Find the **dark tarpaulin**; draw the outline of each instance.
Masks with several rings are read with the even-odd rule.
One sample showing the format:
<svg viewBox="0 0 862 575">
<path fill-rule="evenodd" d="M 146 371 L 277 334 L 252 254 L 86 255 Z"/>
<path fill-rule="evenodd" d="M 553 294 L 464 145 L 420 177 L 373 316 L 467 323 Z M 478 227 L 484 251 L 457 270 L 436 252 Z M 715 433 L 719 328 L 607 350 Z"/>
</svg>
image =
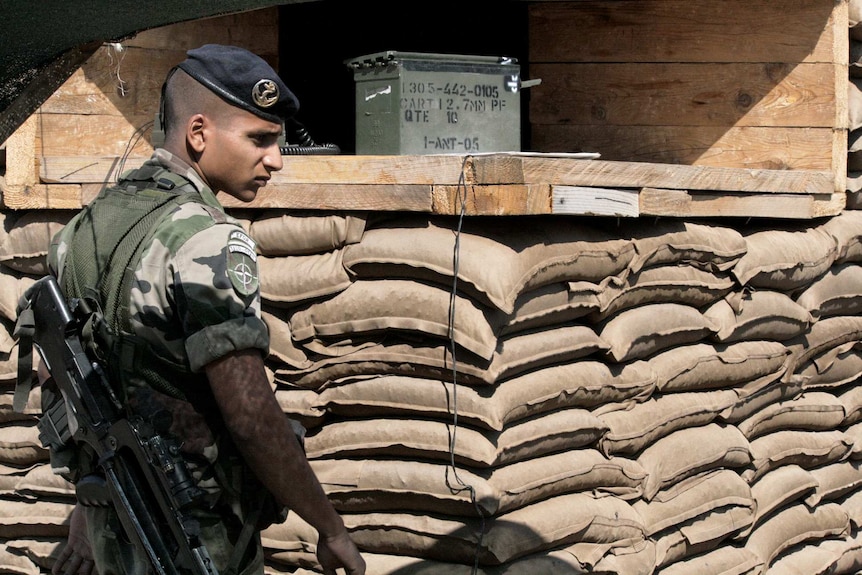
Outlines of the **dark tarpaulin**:
<svg viewBox="0 0 862 575">
<path fill-rule="evenodd" d="M 25 120 L 104 42 L 119 40 L 144 30 L 179 22 L 297 2 L 305 0 L 164 0 L 157 2 L 142 2 L 138 0 L 0 0 L 0 118 L 0 144 Z"/>
</svg>

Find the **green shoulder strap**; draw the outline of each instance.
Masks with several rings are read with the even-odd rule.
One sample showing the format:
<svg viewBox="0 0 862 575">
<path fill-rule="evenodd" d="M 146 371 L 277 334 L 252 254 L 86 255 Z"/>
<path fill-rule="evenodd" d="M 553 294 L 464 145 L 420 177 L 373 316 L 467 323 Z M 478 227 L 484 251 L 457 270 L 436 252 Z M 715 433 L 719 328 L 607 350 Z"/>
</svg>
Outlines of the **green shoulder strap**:
<svg viewBox="0 0 862 575">
<path fill-rule="evenodd" d="M 150 237 L 157 222 L 182 202 L 200 201 L 197 193 L 185 193 L 193 186 L 187 179 L 162 168 L 148 165 L 129 173 L 115 186 L 105 190 L 85 208 L 77 223 L 65 263 L 63 277 L 64 290 L 67 296 L 83 298 L 103 313 L 104 327 L 100 334 L 109 348 L 106 352 L 118 359 L 107 364 L 118 367 L 119 373 L 111 373 L 119 379 L 118 391 L 124 393 L 128 374 L 138 372 L 156 389 L 175 397 L 184 396 L 170 381 L 170 374 L 187 371 L 187 367 L 170 363 L 153 353 L 149 346 L 131 334 L 128 302 L 135 271 L 142 256 L 146 238 Z"/>
</svg>

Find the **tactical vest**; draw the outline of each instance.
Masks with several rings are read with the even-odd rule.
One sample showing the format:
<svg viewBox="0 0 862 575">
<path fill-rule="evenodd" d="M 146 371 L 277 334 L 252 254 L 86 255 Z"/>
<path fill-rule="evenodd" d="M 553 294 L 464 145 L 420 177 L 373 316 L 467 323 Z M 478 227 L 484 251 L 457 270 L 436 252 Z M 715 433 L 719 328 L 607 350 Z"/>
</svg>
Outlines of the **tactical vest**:
<svg viewBox="0 0 862 575">
<path fill-rule="evenodd" d="M 129 304 L 135 271 L 159 221 L 182 203 L 201 200 L 189 180 L 157 166 L 146 165 L 126 174 L 117 186 L 106 189 L 84 209 L 74 225 L 74 231 L 61 274 L 63 291 L 67 298 L 78 298 L 86 302 L 91 309 L 100 313 L 102 321 L 95 328 L 96 352 L 109 370 L 109 377 L 116 387 L 115 391 L 123 401 L 133 379 L 171 397 L 188 400 L 187 393 L 174 385 L 172 381 L 183 381 L 186 390 L 206 384 L 205 376 L 193 373 L 187 363 L 181 364 L 153 351 L 149 344 L 132 333 Z"/>
</svg>

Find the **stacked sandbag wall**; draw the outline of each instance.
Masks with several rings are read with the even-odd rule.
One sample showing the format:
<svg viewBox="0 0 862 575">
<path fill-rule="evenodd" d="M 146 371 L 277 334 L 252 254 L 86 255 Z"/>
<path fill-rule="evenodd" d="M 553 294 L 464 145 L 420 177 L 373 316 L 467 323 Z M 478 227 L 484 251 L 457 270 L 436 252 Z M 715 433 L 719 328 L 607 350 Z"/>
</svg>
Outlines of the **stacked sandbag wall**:
<svg viewBox="0 0 862 575">
<path fill-rule="evenodd" d="M 846 211 L 834 218 L 797 223 L 548 217 L 468 218 L 416 215 L 266 211 L 236 212 L 258 242 L 263 312 L 271 333 L 271 354 L 266 363 L 283 411 L 306 425 L 305 449 L 319 477 L 369 561 L 369 573 L 545 573 L 668 574 L 854 573 L 862 567 L 862 394 L 855 386 L 862 368 L 862 212 Z M 16 360 L 11 331 L 16 297 L 41 274 L 46 240 L 71 214 L 46 211 L 7 214 L 0 248 L 5 396 L 0 440 L 4 561 L 17 573 L 46 571 L 63 533 L 72 498 L 68 487 L 51 475 L 34 432 L 37 392 L 26 415 L 11 412 Z M 294 515 L 262 532 L 270 573 L 311 572 L 315 567 L 313 530 Z"/>
</svg>

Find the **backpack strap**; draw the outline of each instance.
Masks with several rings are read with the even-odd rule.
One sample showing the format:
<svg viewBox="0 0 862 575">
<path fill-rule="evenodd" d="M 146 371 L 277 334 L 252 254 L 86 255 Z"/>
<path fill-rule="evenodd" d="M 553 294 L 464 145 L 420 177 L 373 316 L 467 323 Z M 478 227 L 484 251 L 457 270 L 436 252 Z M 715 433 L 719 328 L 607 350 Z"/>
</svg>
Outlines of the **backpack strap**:
<svg viewBox="0 0 862 575">
<path fill-rule="evenodd" d="M 123 399 L 130 374 L 140 375 L 157 390 L 179 399 L 185 399 L 185 395 L 170 380 L 178 373 L 190 373 L 189 367 L 171 362 L 155 353 L 150 345 L 132 334 L 129 298 L 136 270 L 143 255 L 143 248 L 154 233 L 156 223 L 181 204 L 190 201 L 201 201 L 193 186 L 189 180 L 158 166 L 147 164 L 138 169 L 127 172 L 117 186 L 107 189 L 87 207 L 77 222 L 71 245 L 66 257 L 63 274 L 64 291 L 68 297 L 83 298 L 91 308 L 99 311 L 102 319 L 94 324 L 94 334 L 102 343 L 97 347 L 111 371 L 111 379 L 117 383 L 117 391 Z"/>
</svg>

